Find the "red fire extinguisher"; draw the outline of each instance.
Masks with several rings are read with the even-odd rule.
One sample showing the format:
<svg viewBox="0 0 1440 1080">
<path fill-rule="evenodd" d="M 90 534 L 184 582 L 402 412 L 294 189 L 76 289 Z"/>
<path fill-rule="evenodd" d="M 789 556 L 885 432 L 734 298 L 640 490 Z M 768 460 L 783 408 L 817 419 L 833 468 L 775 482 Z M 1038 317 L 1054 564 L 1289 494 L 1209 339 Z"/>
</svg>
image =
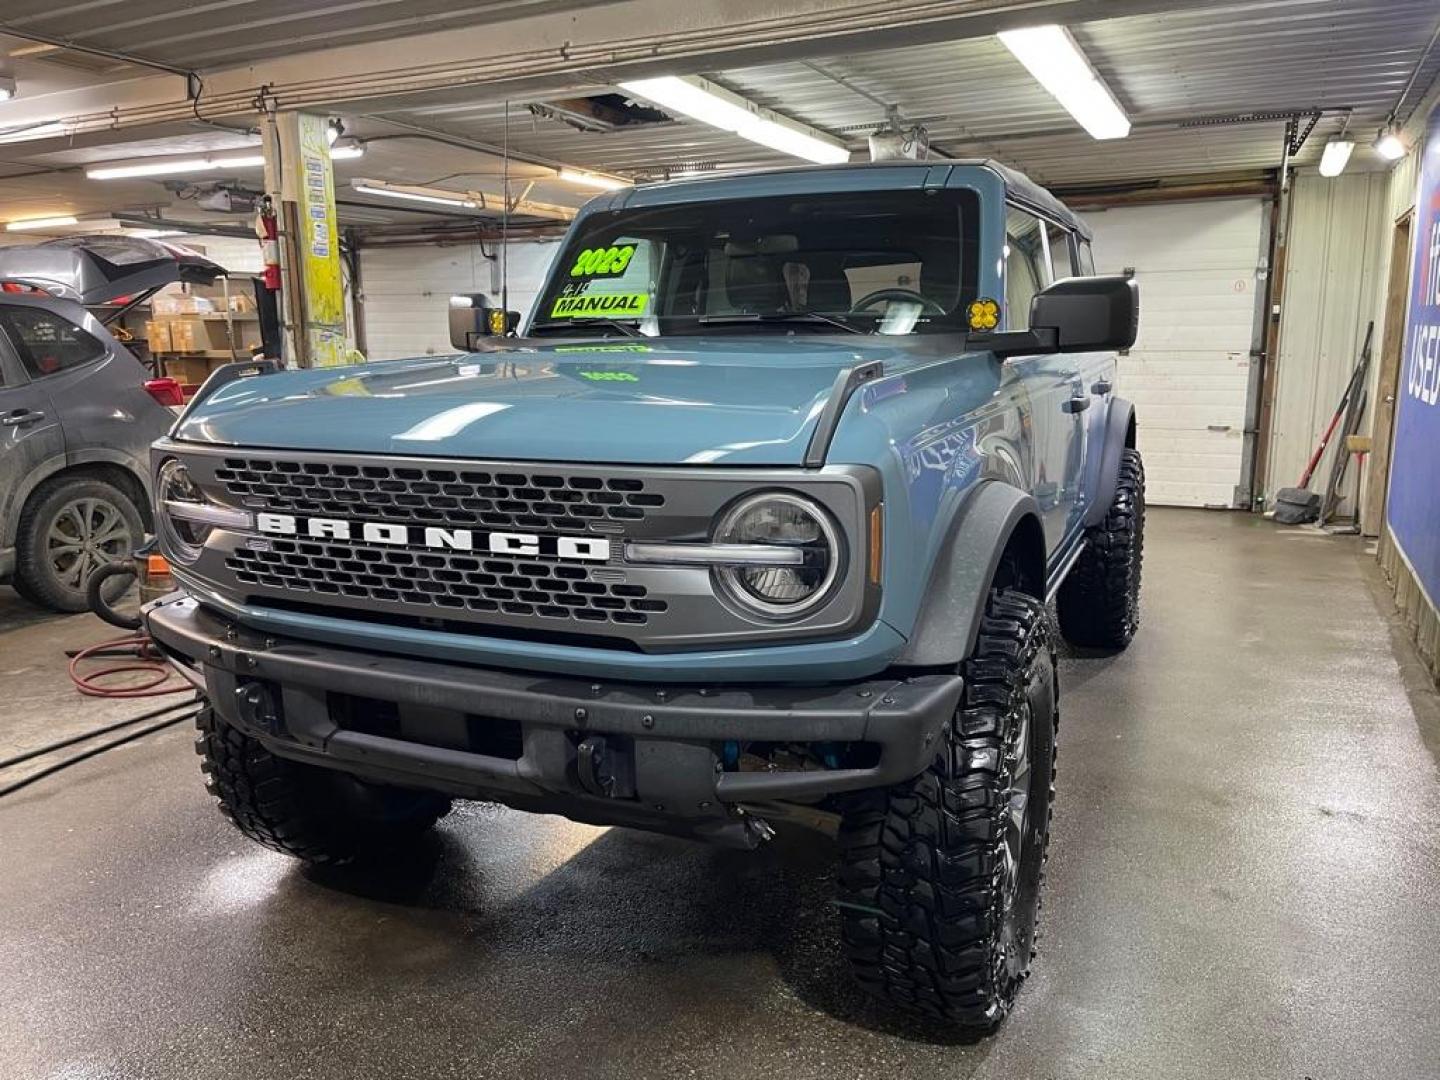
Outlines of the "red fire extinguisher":
<svg viewBox="0 0 1440 1080">
<path fill-rule="evenodd" d="M 256 219 L 255 230 L 260 242 L 264 267 L 262 276 L 265 287 L 271 291 L 279 291 L 281 287 L 281 274 L 277 218 L 271 197 L 267 195 L 260 202 Z"/>
</svg>

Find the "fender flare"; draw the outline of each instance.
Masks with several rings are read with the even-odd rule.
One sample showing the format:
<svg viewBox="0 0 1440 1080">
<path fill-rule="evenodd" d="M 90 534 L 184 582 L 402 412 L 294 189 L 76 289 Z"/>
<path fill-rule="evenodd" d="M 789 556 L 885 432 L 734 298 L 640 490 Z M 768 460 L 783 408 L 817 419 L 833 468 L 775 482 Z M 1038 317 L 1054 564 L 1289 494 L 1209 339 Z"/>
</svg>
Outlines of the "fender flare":
<svg viewBox="0 0 1440 1080">
<path fill-rule="evenodd" d="M 1083 527 L 1090 528 L 1100 523 L 1108 513 L 1115 494 L 1123 451 L 1134 446 L 1135 417 L 1133 404 L 1127 400 L 1116 397 L 1110 401 L 1095 495 L 1088 507 L 1083 520 Z"/>
<path fill-rule="evenodd" d="M 905 646 L 893 662 L 900 666 L 930 667 L 956 664 L 972 652 L 990 589 L 1002 556 L 1015 532 L 1031 523 L 1040 542 L 1038 572 L 1042 580 L 1035 582 L 1043 597 L 1045 560 L 1043 534 L 1038 506 L 1032 495 L 1001 481 L 985 481 L 965 503 L 935 559 L 929 575 L 924 602 Z"/>
</svg>

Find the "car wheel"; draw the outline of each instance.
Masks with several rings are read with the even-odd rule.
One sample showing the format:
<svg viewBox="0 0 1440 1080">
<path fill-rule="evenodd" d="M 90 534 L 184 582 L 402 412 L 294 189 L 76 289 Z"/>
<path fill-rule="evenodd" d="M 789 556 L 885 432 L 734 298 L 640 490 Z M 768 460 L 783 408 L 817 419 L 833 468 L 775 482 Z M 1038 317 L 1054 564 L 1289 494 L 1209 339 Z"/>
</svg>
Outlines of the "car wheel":
<svg viewBox="0 0 1440 1080">
<path fill-rule="evenodd" d="M 313 864 L 337 865 L 355 861 L 377 861 L 398 852 L 432 827 L 451 810 L 451 799 L 437 793 L 364 782 L 343 772 L 312 766 L 272 755 L 260 742 L 227 723 L 207 705 L 198 713 L 196 750 L 201 756 L 208 789 L 222 812 L 245 837 L 266 847 Z"/>
<path fill-rule="evenodd" d="M 931 766 L 910 782 L 860 794 L 844 811 L 839 836 L 841 859 L 839 899 L 843 950 L 860 985 L 905 1012 L 953 1027 L 988 1033 L 1005 1018 L 1030 967 L 1050 830 L 1058 705 L 1053 629 L 1043 603 L 1012 588 L 992 591 L 974 651 L 963 666 L 964 694 Z"/>
<path fill-rule="evenodd" d="M 108 483 L 96 479 L 60 477 L 42 484 L 27 502 L 18 526 L 16 590 L 32 601 L 62 612 L 88 611 L 86 589 L 91 573 L 112 561 L 128 558 L 143 542 L 144 530 L 140 512 L 128 494 Z M 112 601 L 125 589 L 125 582 L 114 581 Z"/>
<path fill-rule="evenodd" d="M 1145 510 L 1144 468 L 1139 452 L 1129 448 L 1123 452 L 1115 493 L 1104 520 L 1086 532 L 1086 547 L 1060 589 L 1057 601 L 1061 632 L 1067 641 L 1078 646 L 1117 650 L 1127 647 L 1139 625 Z"/>
</svg>

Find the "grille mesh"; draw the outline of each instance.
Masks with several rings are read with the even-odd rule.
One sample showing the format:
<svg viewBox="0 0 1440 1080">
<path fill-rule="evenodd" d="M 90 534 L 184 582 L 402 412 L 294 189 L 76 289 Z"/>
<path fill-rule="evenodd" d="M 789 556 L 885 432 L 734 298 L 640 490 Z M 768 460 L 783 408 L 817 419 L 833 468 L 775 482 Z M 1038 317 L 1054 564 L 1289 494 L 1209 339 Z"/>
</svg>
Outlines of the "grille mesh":
<svg viewBox="0 0 1440 1080">
<path fill-rule="evenodd" d="M 241 583 L 299 592 L 435 608 L 436 617 L 458 611 L 636 625 L 646 625 L 649 614 L 667 611 L 667 602 L 648 598 L 646 587 L 618 582 L 592 581 L 587 568 L 539 561 L 494 559 L 449 552 L 415 552 L 368 546 L 336 545 L 306 540 L 272 540 L 270 552 L 238 548 L 225 562 Z"/>
<path fill-rule="evenodd" d="M 361 516 L 375 521 L 455 527 L 526 528 L 561 531 L 582 530 L 595 521 L 633 522 L 645 519 L 648 510 L 664 506 L 664 496 L 647 490 L 642 480 L 573 476 L 560 472 L 511 472 L 227 457 L 214 476 L 244 506 L 260 506 L 276 512 L 326 516 Z"/>
</svg>

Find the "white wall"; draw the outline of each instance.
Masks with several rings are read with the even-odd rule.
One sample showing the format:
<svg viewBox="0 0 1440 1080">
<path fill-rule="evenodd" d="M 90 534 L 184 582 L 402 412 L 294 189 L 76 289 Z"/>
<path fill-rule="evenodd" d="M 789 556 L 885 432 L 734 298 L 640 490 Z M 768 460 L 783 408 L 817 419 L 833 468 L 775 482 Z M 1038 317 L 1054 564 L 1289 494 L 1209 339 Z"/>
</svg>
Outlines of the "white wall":
<svg viewBox="0 0 1440 1080">
<path fill-rule="evenodd" d="M 455 293 L 485 292 L 498 304 L 501 296 L 500 245 L 471 243 L 449 246 L 422 245 L 362 248 L 360 260 L 368 359 L 387 359 L 454 352 L 448 337 L 448 298 Z M 506 253 L 509 307 L 527 316 L 558 247 L 558 240 L 513 242 Z"/>
<path fill-rule="evenodd" d="M 1120 358 L 1117 391 L 1136 405 L 1140 449 L 1145 458 L 1148 501 L 1168 505 L 1230 507 L 1240 482 L 1245 411 L 1256 306 L 1256 273 L 1261 253 L 1263 209 L 1258 197 L 1122 207 L 1084 214 L 1094 233 L 1093 247 L 1097 273 L 1116 274 L 1133 267 L 1141 298 L 1140 334 L 1133 351 Z"/>
<path fill-rule="evenodd" d="M 1348 173 L 1330 180 L 1308 172 L 1293 180 L 1278 358 L 1271 375 L 1276 381 L 1266 488 L 1267 500 L 1278 488 L 1295 485 L 1337 406 L 1361 350 L 1368 321 L 1376 321 L 1367 412 L 1359 431 L 1369 431 L 1374 409 L 1374 377 L 1378 368 L 1380 325 L 1389 237 L 1389 173 Z M 1324 492 L 1339 433 L 1311 479 L 1311 489 Z M 1342 516 L 1352 513 L 1353 471 L 1342 484 Z"/>
</svg>

